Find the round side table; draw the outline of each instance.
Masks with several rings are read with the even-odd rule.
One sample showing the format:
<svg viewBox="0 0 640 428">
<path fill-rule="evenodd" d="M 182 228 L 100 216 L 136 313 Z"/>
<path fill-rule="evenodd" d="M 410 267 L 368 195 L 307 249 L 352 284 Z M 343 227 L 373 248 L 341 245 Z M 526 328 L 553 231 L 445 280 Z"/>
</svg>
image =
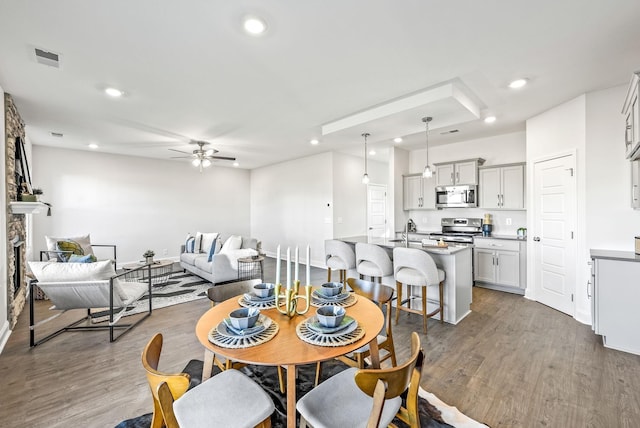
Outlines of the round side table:
<svg viewBox="0 0 640 428">
<path fill-rule="evenodd" d="M 264 256 L 254 256 L 252 257 L 246 257 L 238 258 L 237 262 L 238 264 L 238 279 L 239 281 L 252 279 L 259 278 L 262 282 L 263 278 L 263 268 Z"/>
<path fill-rule="evenodd" d="M 160 287 L 166 285 L 173 269 L 173 262 L 169 260 L 160 260 L 158 261 L 154 261 L 151 267 L 151 282 L 154 287 Z M 136 278 L 131 278 L 135 281 L 146 282 L 149 274 L 148 268 L 137 270 L 134 274 Z M 122 266 L 122 269 L 126 271 L 135 269 L 146 264 L 143 262 L 139 263 L 135 263 Z"/>
</svg>

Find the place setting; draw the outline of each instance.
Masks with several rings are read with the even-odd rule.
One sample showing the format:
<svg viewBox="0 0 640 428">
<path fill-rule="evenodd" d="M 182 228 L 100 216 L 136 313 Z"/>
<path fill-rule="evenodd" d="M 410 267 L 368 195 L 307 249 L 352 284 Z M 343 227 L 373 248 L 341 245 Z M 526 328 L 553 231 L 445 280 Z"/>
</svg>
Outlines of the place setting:
<svg viewBox="0 0 640 428">
<path fill-rule="evenodd" d="M 328 282 L 323 284 L 318 288 L 314 289 L 311 294 L 312 299 L 310 304 L 315 307 L 330 306 L 348 307 L 355 304 L 357 300 L 357 296 L 355 293 L 351 293 L 344 289 L 344 284 L 339 282 Z"/>
<path fill-rule="evenodd" d="M 345 307 L 331 305 L 327 305 L 318 308 L 315 316 L 309 318 L 298 324 L 296 328 L 296 333 L 301 340 L 314 345 L 325 346 L 343 346 L 354 342 L 362 338 L 365 334 L 364 330 L 355 319 L 347 315 Z"/>
<path fill-rule="evenodd" d="M 234 310 L 208 333 L 208 340 L 215 345 L 227 348 L 245 348 L 255 346 L 266 342 L 273 338 L 277 333 L 279 328 L 276 322 L 264 314 L 261 314 L 259 309 L 255 308 L 243 308 L 245 307 Z"/>
<path fill-rule="evenodd" d="M 261 283 L 255 285 L 250 293 L 245 293 L 238 298 L 239 305 L 249 308 L 268 309 L 276 308 L 275 295 L 275 284 L 271 283 Z"/>
</svg>

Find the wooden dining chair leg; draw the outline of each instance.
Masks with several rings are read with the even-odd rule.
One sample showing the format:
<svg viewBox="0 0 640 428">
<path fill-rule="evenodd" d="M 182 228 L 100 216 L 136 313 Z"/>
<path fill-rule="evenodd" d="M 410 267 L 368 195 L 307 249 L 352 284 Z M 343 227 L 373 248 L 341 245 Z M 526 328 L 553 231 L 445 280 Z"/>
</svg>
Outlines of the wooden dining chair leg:
<svg viewBox="0 0 640 428">
<path fill-rule="evenodd" d="M 427 287 L 425 286 L 426 287 L 422 287 L 422 304 L 423 326 L 423 330 L 426 335 L 427 333 L 427 323 L 428 319 L 427 312 Z"/>
<path fill-rule="evenodd" d="M 286 387 L 284 381 L 283 370 L 282 366 L 277 366 L 277 367 L 278 378 L 279 382 L 280 391 L 283 395 L 286 391 Z"/>
<path fill-rule="evenodd" d="M 327 269 L 327 282 L 331 282 L 332 271 L 330 267 L 328 268 Z"/>
</svg>

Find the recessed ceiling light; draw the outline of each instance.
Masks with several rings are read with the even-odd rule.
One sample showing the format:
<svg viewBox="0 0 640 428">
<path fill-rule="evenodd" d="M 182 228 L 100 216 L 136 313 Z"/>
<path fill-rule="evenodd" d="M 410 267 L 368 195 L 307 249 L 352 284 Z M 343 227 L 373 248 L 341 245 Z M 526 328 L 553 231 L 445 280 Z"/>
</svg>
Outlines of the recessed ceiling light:
<svg viewBox="0 0 640 428">
<path fill-rule="evenodd" d="M 488 124 L 493 123 L 496 121 L 496 117 L 494 116 L 489 116 L 484 119 L 484 122 Z"/>
<path fill-rule="evenodd" d="M 400 143 L 404 140 L 400 137 L 395 137 L 393 141 L 396 143 Z"/>
<path fill-rule="evenodd" d="M 233 165 L 233 167 L 239 167 L 239 163 L 238 162 L 234 162 Z"/>
<path fill-rule="evenodd" d="M 266 23 L 262 19 L 255 17 L 246 17 L 243 23 L 243 27 L 246 32 L 251 35 L 255 35 L 255 36 L 263 34 L 266 30 Z"/>
<path fill-rule="evenodd" d="M 519 79 L 515 80 L 510 83 L 509 84 L 509 88 L 514 89 L 516 89 L 524 87 L 527 83 L 527 79 L 526 79 L 522 78 L 524 79 Z"/>
<path fill-rule="evenodd" d="M 120 90 L 115 88 L 109 87 L 105 89 L 105 93 L 110 96 L 113 97 L 120 97 L 123 95 L 123 91 Z"/>
<path fill-rule="evenodd" d="M 100 147 L 95 143 L 91 143 L 87 146 L 90 148 L 93 149 L 97 149 Z"/>
<path fill-rule="evenodd" d="M 374 150 L 370 150 L 369 153 L 369 155 L 373 156 L 376 155 L 376 151 Z"/>
<path fill-rule="evenodd" d="M 311 145 L 318 145 L 319 143 L 320 142 L 316 139 L 312 139 L 310 142 Z"/>
</svg>

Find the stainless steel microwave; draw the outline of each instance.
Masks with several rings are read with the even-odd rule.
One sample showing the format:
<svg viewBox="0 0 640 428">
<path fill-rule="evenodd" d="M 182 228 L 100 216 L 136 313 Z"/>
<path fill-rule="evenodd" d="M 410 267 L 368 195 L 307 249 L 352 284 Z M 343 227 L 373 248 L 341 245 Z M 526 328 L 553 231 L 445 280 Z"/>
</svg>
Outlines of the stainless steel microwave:
<svg viewBox="0 0 640 428">
<path fill-rule="evenodd" d="M 462 186 L 440 186 L 436 187 L 436 208 L 442 208 L 467 207 L 477 207 L 477 185 L 464 185 Z"/>
</svg>

